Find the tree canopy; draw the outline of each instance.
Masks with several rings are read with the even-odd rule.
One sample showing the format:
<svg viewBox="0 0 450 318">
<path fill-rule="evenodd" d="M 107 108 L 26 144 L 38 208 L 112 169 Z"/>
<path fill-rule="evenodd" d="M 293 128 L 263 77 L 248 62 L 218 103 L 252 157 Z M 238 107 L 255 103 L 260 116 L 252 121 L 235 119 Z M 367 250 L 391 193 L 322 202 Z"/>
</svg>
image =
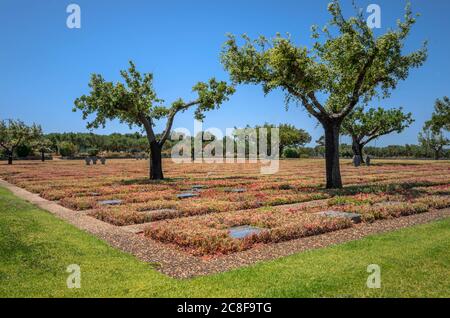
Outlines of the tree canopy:
<svg viewBox="0 0 450 318">
<path fill-rule="evenodd" d="M 422 146 L 424 148 L 428 151 L 433 152 L 435 160 L 439 160 L 445 147 L 450 145 L 450 139 L 445 137 L 442 131 L 436 132 L 426 125 L 425 125 L 423 129 L 419 134 L 418 138 L 419 142 Z"/>
<path fill-rule="evenodd" d="M 399 133 L 411 125 L 414 121 L 411 113 L 404 113 L 402 108 L 385 109 L 381 107 L 369 109 L 365 112 L 363 107 L 357 107 L 343 120 L 342 129 L 343 134 L 351 136 L 355 155 L 360 155 L 362 159 L 362 150 L 364 146 L 373 140 L 385 135 L 395 132 Z"/>
<path fill-rule="evenodd" d="M 403 21 L 399 20 L 397 29 L 391 29 L 376 38 L 362 15 L 362 11 L 347 19 L 344 18 L 339 2 L 335 0 L 329 4 L 328 9 L 331 15 L 329 23 L 322 28 L 321 33 L 316 25 L 312 29 L 312 36 L 316 41 L 311 48 L 296 46 L 290 36 L 284 37 L 278 34 L 271 40 L 263 36 L 253 41 L 247 35 L 243 35 L 243 44 L 239 45 L 235 35 L 230 35 L 224 46 L 221 56 L 223 65 L 235 83 L 254 84 L 261 84 L 265 95 L 275 89 L 280 89 L 285 92 L 287 102 L 294 101 L 302 104 L 309 114 L 314 117 L 323 125 L 325 132 L 327 171 L 327 187 L 334 188 L 342 186 L 340 175 L 338 150 L 339 142 L 339 132 L 342 121 L 358 104 L 365 105 L 374 97 L 388 98 L 391 90 L 396 88 L 399 81 L 408 78 L 410 68 L 421 66 L 427 57 L 426 45 L 414 52 L 403 54 L 404 42 L 416 20 L 408 4 Z"/>
<path fill-rule="evenodd" d="M 446 96 L 442 99 L 437 99 L 435 103 L 434 110 L 432 117 L 426 124 L 429 127 L 436 133 L 437 133 L 442 129 L 450 131 L 450 99 Z"/>
<path fill-rule="evenodd" d="M 5 151 L 8 157 L 8 163 L 12 165 L 12 161 L 14 150 L 19 146 L 26 143 L 31 143 L 41 138 L 42 134 L 42 130 L 40 126 L 33 123 L 31 126 L 27 126 L 23 121 L 10 119 L 0 121 L 0 145 Z"/>
<path fill-rule="evenodd" d="M 100 74 L 92 74 L 89 86 L 91 90 L 90 95 L 83 95 L 75 100 L 74 111 L 78 110 L 82 111 L 83 119 L 87 119 L 90 115 L 95 114 L 95 118 L 87 123 L 88 128 L 104 127 L 107 120 L 119 119 L 123 123 L 139 126 L 146 132 L 151 151 L 151 159 L 150 174 L 152 179 L 163 179 L 161 163 L 161 148 L 170 135 L 175 115 L 192 107 L 196 107 L 195 118 L 201 120 L 204 116 L 204 112 L 217 108 L 234 92 L 234 88 L 223 81 L 218 81 L 213 77 L 207 82 L 198 82 L 191 90 L 197 94 L 197 98 L 187 102 L 180 98 L 166 106 L 164 100 L 158 98 L 153 86 L 153 74 L 149 73 L 142 74 L 137 71 L 134 63 L 130 60 L 128 69 L 120 72 L 125 83 L 106 82 Z M 155 121 L 166 119 L 166 126 L 159 138 L 154 131 Z"/>
</svg>

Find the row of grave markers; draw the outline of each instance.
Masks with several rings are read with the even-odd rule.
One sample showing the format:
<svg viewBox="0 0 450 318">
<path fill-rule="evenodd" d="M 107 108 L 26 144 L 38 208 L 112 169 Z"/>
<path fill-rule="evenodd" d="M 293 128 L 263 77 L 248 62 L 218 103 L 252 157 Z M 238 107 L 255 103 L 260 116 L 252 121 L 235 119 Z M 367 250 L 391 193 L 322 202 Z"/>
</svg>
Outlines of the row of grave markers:
<svg viewBox="0 0 450 318">
<path fill-rule="evenodd" d="M 92 164 L 96 165 L 97 164 L 98 158 L 96 157 L 86 157 L 85 159 L 86 165 L 90 165 L 92 161 Z M 105 165 L 106 163 L 106 158 L 102 157 L 99 159 L 102 165 Z"/>
</svg>

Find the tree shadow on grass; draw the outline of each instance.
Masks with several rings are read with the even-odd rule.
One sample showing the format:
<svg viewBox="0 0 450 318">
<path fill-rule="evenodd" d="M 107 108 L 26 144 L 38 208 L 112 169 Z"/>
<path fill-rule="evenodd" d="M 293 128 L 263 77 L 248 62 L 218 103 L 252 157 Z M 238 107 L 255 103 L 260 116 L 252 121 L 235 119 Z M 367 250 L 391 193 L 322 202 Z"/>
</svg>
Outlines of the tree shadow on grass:
<svg viewBox="0 0 450 318">
<path fill-rule="evenodd" d="M 426 193 L 426 191 L 414 188 L 421 187 L 435 186 L 440 185 L 447 184 L 447 182 L 439 182 L 421 181 L 416 182 L 392 183 L 383 184 L 367 185 L 354 185 L 346 186 L 341 189 L 337 189 L 323 190 L 327 193 L 333 196 L 354 195 L 361 193 L 370 194 L 382 193 L 391 194 L 407 194 L 415 197 L 420 195 Z"/>
</svg>

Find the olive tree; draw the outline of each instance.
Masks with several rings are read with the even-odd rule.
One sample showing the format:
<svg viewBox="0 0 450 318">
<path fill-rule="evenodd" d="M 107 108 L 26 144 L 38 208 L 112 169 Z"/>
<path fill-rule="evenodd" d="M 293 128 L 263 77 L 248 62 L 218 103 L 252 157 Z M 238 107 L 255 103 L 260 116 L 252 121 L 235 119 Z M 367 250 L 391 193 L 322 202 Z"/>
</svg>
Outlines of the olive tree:
<svg viewBox="0 0 450 318">
<path fill-rule="evenodd" d="M 411 113 L 404 113 L 402 108 L 395 109 L 385 109 L 381 107 L 376 108 L 371 108 L 365 112 L 364 111 L 363 107 L 357 107 L 344 119 L 342 126 L 342 133 L 351 137 L 353 154 L 360 156 L 363 163 L 363 148 L 370 142 L 380 137 L 394 132 L 399 133 L 411 125 L 414 121 Z"/>
<path fill-rule="evenodd" d="M 426 44 L 418 50 L 408 54 L 403 54 L 404 42 L 416 20 L 408 4 L 404 20 L 398 22 L 397 29 L 390 29 L 382 35 L 376 37 L 366 22 L 361 12 L 347 19 L 343 15 L 339 2 L 335 0 L 329 4 L 328 9 L 331 14 L 331 20 L 321 31 L 314 25 L 311 32 L 315 42 L 311 48 L 297 46 L 289 36 L 284 37 L 278 34 L 271 40 L 262 36 L 254 40 L 243 34 L 243 44 L 239 45 L 235 36 L 230 35 L 224 46 L 221 57 L 223 65 L 235 83 L 254 84 L 261 84 L 265 94 L 279 88 L 286 93 L 286 102 L 293 101 L 303 105 L 307 112 L 321 123 L 325 131 L 326 175 L 326 188 L 342 188 L 339 160 L 339 136 L 342 122 L 358 103 L 365 105 L 376 96 L 384 98 L 389 96 L 391 90 L 396 88 L 398 82 L 407 78 L 411 68 L 418 67 L 424 63 L 427 55 Z"/>
<path fill-rule="evenodd" d="M 441 99 L 437 99 L 435 103 L 434 110 L 432 117 L 426 124 L 437 134 L 442 129 L 450 131 L 450 99 L 446 96 Z"/>
<path fill-rule="evenodd" d="M 439 160 L 443 151 L 445 147 L 450 145 L 450 139 L 446 138 L 441 130 L 437 132 L 429 127 L 427 124 L 423 128 L 422 132 L 419 133 L 418 139 L 420 144 L 424 148 L 428 155 L 429 151 L 432 152 L 435 160 Z"/>
<path fill-rule="evenodd" d="M 25 143 L 31 143 L 41 138 L 42 134 L 42 130 L 40 126 L 35 124 L 28 126 L 21 120 L 16 120 L 11 119 L 0 121 L 0 145 L 4 150 L 8 158 L 8 164 L 13 164 L 13 155 L 17 147 Z"/>
<path fill-rule="evenodd" d="M 257 126 L 256 129 L 262 128 L 266 128 L 268 132 L 267 135 L 268 140 L 271 140 L 271 135 L 270 133 L 272 128 L 279 128 L 279 153 L 283 154 L 284 149 L 291 147 L 301 147 L 310 142 L 311 138 L 310 134 L 306 131 L 302 129 L 297 128 L 293 125 L 287 124 L 281 124 L 277 125 L 265 123 L 262 127 Z M 259 137 L 259 131 L 258 134 Z"/>
<path fill-rule="evenodd" d="M 41 155 L 41 161 L 44 162 L 45 160 L 45 153 L 48 153 L 52 151 L 52 147 L 53 145 L 52 141 L 48 139 L 43 136 L 40 137 L 42 138 L 37 139 L 32 145 L 32 147 L 38 151 Z"/>
<path fill-rule="evenodd" d="M 177 113 L 183 112 L 192 107 L 196 107 L 195 114 L 196 119 L 201 120 L 205 117 L 203 112 L 217 108 L 234 92 L 234 88 L 226 83 L 212 78 L 207 83 L 199 82 L 191 89 L 197 94 L 197 98 L 187 102 L 181 99 L 175 101 L 169 106 L 164 106 L 164 101 L 158 98 L 152 85 L 153 79 L 153 74 L 149 73 L 142 74 L 136 70 L 134 63 L 130 61 L 129 69 L 120 72 L 125 83 L 116 83 L 105 81 L 101 75 L 93 74 L 89 84 L 91 91 L 89 95 L 83 95 L 75 100 L 74 111 L 78 110 L 82 111 L 83 119 L 87 119 L 90 115 L 95 114 L 94 119 L 88 122 L 87 128 L 92 129 L 100 126 L 104 127 L 107 120 L 118 119 L 129 126 L 136 125 L 145 130 L 150 148 L 150 179 L 156 180 L 163 179 L 162 160 L 161 150 L 165 142 L 170 135 L 174 119 Z M 162 119 L 167 119 L 164 130 L 158 138 L 154 131 L 155 122 Z"/>
</svg>

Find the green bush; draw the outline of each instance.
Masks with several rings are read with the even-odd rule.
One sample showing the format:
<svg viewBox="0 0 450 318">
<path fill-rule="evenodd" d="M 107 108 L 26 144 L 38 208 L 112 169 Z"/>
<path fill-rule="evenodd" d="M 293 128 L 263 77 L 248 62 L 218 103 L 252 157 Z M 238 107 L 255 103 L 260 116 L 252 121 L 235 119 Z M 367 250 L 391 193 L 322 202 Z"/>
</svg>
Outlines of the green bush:
<svg viewBox="0 0 450 318">
<path fill-rule="evenodd" d="M 288 148 L 283 151 L 283 156 L 286 158 L 298 158 L 300 157 L 300 153 L 299 153 L 298 149 L 292 148 Z"/>
<path fill-rule="evenodd" d="M 70 157 L 74 156 L 77 152 L 78 151 L 76 145 L 70 142 L 63 141 L 58 145 L 60 155 L 64 157 Z"/>
<path fill-rule="evenodd" d="M 16 153 L 19 158 L 25 158 L 29 156 L 33 151 L 32 152 L 32 147 L 26 144 L 21 144 L 23 145 L 19 145 L 16 150 Z"/>
<path fill-rule="evenodd" d="M 99 149 L 95 148 L 91 148 L 87 150 L 88 155 L 91 156 L 97 156 L 99 152 Z"/>
</svg>

